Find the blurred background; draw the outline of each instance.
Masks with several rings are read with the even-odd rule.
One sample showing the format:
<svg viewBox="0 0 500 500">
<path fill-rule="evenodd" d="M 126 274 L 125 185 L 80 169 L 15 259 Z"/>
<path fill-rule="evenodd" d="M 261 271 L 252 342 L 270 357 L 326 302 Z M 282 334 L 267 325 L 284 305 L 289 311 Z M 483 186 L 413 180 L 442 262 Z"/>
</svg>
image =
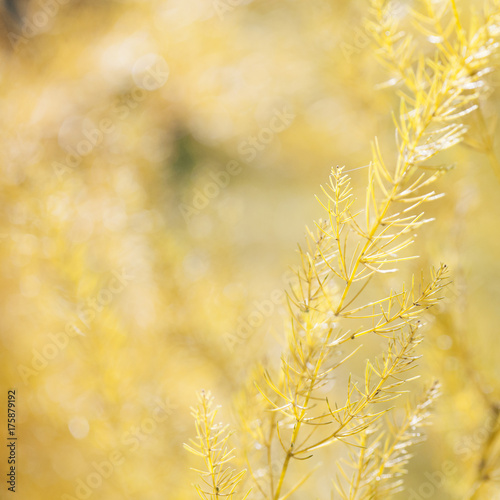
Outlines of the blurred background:
<svg viewBox="0 0 500 500">
<path fill-rule="evenodd" d="M 0 56 L 1 323 L 2 387 L 17 389 L 18 465 L 18 498 L 34 500 L 87 498 L 111 500 L 195 499 L 196 461 L 181 446 L 195 433 L 189 407 L 196 403 L 196 391 L 210 388 L 223 408 L 220 416 L 233 423 L 232 401 L 256 364 L 279 354 L 285 317 L 282 290 L 287 287 L 305 226 L 323 214 L 314 197 L 336 164 L 351 172 L 356 194 L 362 199 L 373 136 L 392 148 L 394 132 L 390 111 L 399 103 L 394 89 L 379 85 L 391 78 L 375 59 L 363 18 L 370 14 L 365 0 L 108 0 L 3 0 Z M 418 243 L 421 260 L 406 269 L 407 276 L 443 261 L 451 266 L 455 281 L 448 300 L 432 323 L 419 372 L 425 382 L 438 375 L 444 387 L 427 443 L 416 447 L 407 483 L 419 498 L 459 498 L 474 475 L 479 453 L 495 424 L 483 392 L 493 401 L 499 401 L 498 336 L 500 288 L 499 185 L 485 157 L 462 145 L 442 160 L 458 165 L 436 186 L 447 194 L 427 209 L 437 221 L 423 229 Z M 319 475 L 323 479 L 309 491 L 326 499 L 336 472 L 333 457 Z M 483 110 L 492 129 L 498 108 L 497 92 L 493 92 Z M 450 462 L 454 468 L 437 487 L 428 477 Z M 401 2 L 394 13 L 404 20 L 413 4 Z M 460 9 L 480 9 L 482 2 L 460 2 Z M 313 498 L 306 491 L 293 498 Z"/>
</svg>

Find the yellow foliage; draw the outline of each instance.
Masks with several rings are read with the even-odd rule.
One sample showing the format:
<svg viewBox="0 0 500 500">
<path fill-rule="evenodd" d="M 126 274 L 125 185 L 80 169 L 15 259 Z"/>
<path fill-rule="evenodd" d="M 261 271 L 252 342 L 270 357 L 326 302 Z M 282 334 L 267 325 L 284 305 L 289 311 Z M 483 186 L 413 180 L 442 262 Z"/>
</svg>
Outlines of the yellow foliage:
<svg viewBox="0 0 500 500">
<path fill-rule="evenodd" d="M 1 497 L 16 493 L 20 499 L 105 500 L 220 498 L 249 499 L 493 499 L 500 495 L 500 397 L 497 338 L 500 267 L 499 165 L 496 150 L 499 12 L 498 1 L 404 1 L 132 0 L 93 2 L 89 0 L 2 1 L 0 156 L 2 207 L 0 260 L 4 417 L 1 421 L 8 443 L 0 457 L 4 478 Z M 294 254 L 305 225 L 317 221 Z M 419 427 L 429 424 L 425 445 Z"/>
</svg>

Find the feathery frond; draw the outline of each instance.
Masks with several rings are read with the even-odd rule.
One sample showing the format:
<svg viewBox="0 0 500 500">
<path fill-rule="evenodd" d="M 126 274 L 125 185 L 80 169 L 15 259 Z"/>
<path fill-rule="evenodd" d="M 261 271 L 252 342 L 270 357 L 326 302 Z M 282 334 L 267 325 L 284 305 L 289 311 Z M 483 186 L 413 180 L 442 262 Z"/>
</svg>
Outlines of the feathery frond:
<svg viewBox="0 0 500 500">
<path fill-rule="evenodd" d="M 381 426 L 363 431 L 357 437 L 358 451 L 351 454 L 350 461 L 344 466 L 340 466 L 342 476 L 347 479 L 349 486 L 348 492 L 340 483 L 336 484 L 336 489 L 343 500 L 383 500 L 402 490 L 402 482 L 401 476 L 406 473 L 405 467 L 412 456 L 408 448 L 422 441 L 424 437 L 420 432 L 420 428 L 425 425 L 430 414 L 429 410 L 439 393 L 439 384 L 436 380 L 425 393 L 422 399 L 413 407 L 408 403 L 406 408 L 405 415 L 399 423 L 387 419 L 388 431 L 383 432 Z M 352 476 L 348 473 L 346 469 L 353 470 Z"/>
<path fill-rule="evenodd" d="M 497 45 L 474 32 L 470 38 L 483 41 L 468 48 L 467 59 L 474 67 L 474 72 L 459 58 L 446 58 L 439 53 L 432 57 L 418 55 L 415 65 L 402 75 L 409 91 L 401 96 L 399 114 L 395 118 L 397 153 L 394 158 L 386 160 L 376 139 L 373 144 L 364 206 L 357 206 L 349 178 L 340 167 L 334 170 L 320 200 L 327 217 L 317 223 L 315 232 L 309 231 L 307 249 L 300 249 L 301 266 L 297 272 L 297 280 L 289 295 L 291 326 L 279 376 L 275 377 L 265 371 L 257 388 L 269 405 L 270 412 L 276 414 L 276 435 L 285 454 L 282 466 L 270 498 L 282 498 L 287 470 L 292 459 L 306 460 L 314 450 L 338 441 L 347 442 L 361 432 L 366 432 L 387 409 L 380 405 L 397 397 L 416 358 L 413 350 L 420 340 L 417 329 L 423 311 L 439 301 L 439 292 L 446 281 L 446 266 L 434 272 L 430 284 L 422 283 L 417 291 L 414 278 L 411 285 L 398 291 L 390 290 L 376 300 L 364 300 L 370 280 L 377 276 L 398 271 L 397 265 L 418 257 L 408 252 L 418 229 L 432 219 L 424 218 L 423 205 L 442 196 L 431 188 L 432 183 L 451 167 L 429 165 L 428 161 L 437 154 L 454 146 L 463 140 L 467 128 L 460 119 L 474 110 L 486 87 L 484 77 L 490 70 L 490 59 Z M 325 388 L 338 368 L 358 352 L 359 344 L 339 360 L 336 355 L 339 346 L 368 334 L 373 334 L 388 338 L 388 348 L 381 362 L 367 362 L 363 389 L 350 380 L 345 401 L 332 408 L 325 395 Z M 410 44 L 409 38 L 391 36 L 387 44 L 404 43 L 405 50 L 392 50 L 395 66 L 407 66 L 407 60 L 398 60 Z M 304 436 L 307 427 L 313 428 Z"/>
<path fill-rule="evenodd" d="M 351 487 L 345 492 L 341 481 L 336 485 L 344 498 L 356 499 L 356 495 L 367 492 L 365 498 L 389 498 L 400 486 L 399 476 L 409 456 L 405 449 L 416 440 L 413 431 L 427 415 L 427 408 L 436 395 L 437 386 L 433 386 L 422 403 L 407 411 L 406 418 L 400 426 L 393 427 L 382 445 L 382 435 L 376 433 L 381 417 L 390 411 L 389 403 L 406 391 L 405 383 L 412 379 L 411 371 L 419 357 L 416 349 L 422 338 L 420 329 L 425 311 L 440 300 L 442 290 L 448 281 L 446 265 L 432 271 L 430 280 L 412 277 L 407 285 L 400 269 L 408 261 L 419 258 L 410 251 L 420 227 L 434 219 L 424 216 L 426 204 L 442 196 L 431 185 L 452 166 L 429 163 L 436 155 L 464 141 L 467 130 L 463 117 L 475 111 L 488 90 L 486 77 L 493 68 L 492 59 L 498 44 L 492 39 L 499 27 L 498 9 L 489 16 L 486 25 L 472 26 L 467 34 L 461 25 L 453 2 L 434 14 L 431 1 L 425 2 L 435 30 L 425 34 L 436 47 L 428 53 L 416 49 L 412 36 L 404 33 L 388 13 L 387 1 L 372 0 L 375 17 L 372 30 L 379 45 L 379 55 L 396 77 L 388 83 L 403 83 L 398 112 L 393 114 L 397 147 L 393 155 L 384 154 L 378 140 L 373 141 L 364 201 L 360 202 L 343 168 L 334 168 L 319 200 L 326 214 L 308 233 L 306 246 L 299 249 L 300 261 L 295 282 L 288 293 L 289 329 L 279 371 L 262 367 L 260 377 L 254 381 L 260 414 L 253 422 L 243 421 L 255 439 L 255 448 L 246 456 L 249 461 L 257 461 L 258 467 L 249 466 L 252 477 L 262 497 L 269 500 L 284 500 L 298 490 L 311 475 L 311 471 L 289 484 L 288 473 L 291 460 L 309 460 L 317 450 L 339 442 L 361 449 L 353 477 L 341 472 Z M 380 358 L 366 361 L 363 382 L 349 376 L 343 398 L 331 397 L 329 389 L 341 366 L 349 374 L 348 361 L 353 360 L 362 347 L 358 341 L 367 335 L 383 338 L 386 346 Z M 400 277 L 401 288 L 394 290 L 383 276 L 388 275 Z M 414 12 L 414 19 L 421 24 L 423 14 Z"/>
<path fill-rule="evenodd" d="M 228 430 L 228 426 L 221 423 L 216 423 L 217 408 L 213 406 L 214 397 L 208 392 L 203 391 L 198 395 L 199 403 L 198 407 L 192 409 L 192 414 L 195 420 L 197 435 L 197 440 L 190 440 L 190 444 L 185 444 L 184 447 L 193 454 L 204 459 L 205 470 L 192 469 L 200 474 L 203 484 L 194 486 L 202 500 L 232 499 L 236 493 L 236 489 L 242 480 L 246 470 L 237 472 L 231 467 L 230 462 L 234 457 L 233 450 L 227 446 L 232 433 Z M 241 499 L 245 500 L 251 492 L 247 492 Z"/>
</svg>

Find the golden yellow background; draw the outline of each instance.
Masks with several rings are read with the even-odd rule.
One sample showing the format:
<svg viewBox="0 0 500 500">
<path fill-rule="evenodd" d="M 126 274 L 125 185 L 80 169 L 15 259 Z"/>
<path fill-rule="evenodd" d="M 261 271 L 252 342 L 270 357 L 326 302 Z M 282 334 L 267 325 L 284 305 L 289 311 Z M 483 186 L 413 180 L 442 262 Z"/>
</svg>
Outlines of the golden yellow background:
<svg viewBox="0 0 500 500">
<path fill-rule="evenodd" d="M 297 263 L 296 244 L 303 241 L 304 227 L 322 214 L 314 196 L 334 165 L 345 165 L 361 198 L 374 135 L 391 148 L 394 134 L 390 113 L 399 101 L 393 89 L 376 87 L 391 78 L 376 60 L 362 18 L 370 13 L 364 1 L 228 0 L 75 1 L 17 2 L 17 14 L 4 2 L 0 65 L 1 312 L 3 401 L 9 387 L 17 390 L 18 473 L 16 494 L 18 499 L 172 500 L 193 498 L 196 460 L 181 447 L 195 432 L 190 410 L 200 388 L 213 390 L 225 419 L 233 423 L 232 401 L 258 361 L 278 358 L 284 319 L 280 290 L 287 288 L 289 266 Z M 419 370 L 425 381 L 437 375 L 444 384 L 427 444 L 416 446 L 406 485 L 415 491 L 449 460 L 454 469 L 446 486 L 433 489 L 430 499 L 460 498 L 488 425 L 488 414 L 475 388 L 477 381 L 498 397 L 498 305 L 500 298 L 499 184 L 484 156 L 462 145 L 445 155 L 457 167 L 438 182 L 446 196 L 427 208 L 436 221 L 423 229 L 417 242 L 420 259 L 407 274 L 445 261 L 452 269 L 455 281 L 446 306 L 428 333 Z M 298 498 L 329 498 L 338 451 L 318 454 L 328 465 Z M 467 337 L 482 375 L 465 372 L 452 337 L 460 328 Z M 492 93 L 484 110 L 492 127 L 498 110 L 497 92 Z M 403 3 L 395 14 L 405 17 L 409 5 Z M 461 2 L 461 9 L 480 8 L 472 2 Z M 7 485 L 1 484 L 2 498 L 8 498 Z"/>
</svg>

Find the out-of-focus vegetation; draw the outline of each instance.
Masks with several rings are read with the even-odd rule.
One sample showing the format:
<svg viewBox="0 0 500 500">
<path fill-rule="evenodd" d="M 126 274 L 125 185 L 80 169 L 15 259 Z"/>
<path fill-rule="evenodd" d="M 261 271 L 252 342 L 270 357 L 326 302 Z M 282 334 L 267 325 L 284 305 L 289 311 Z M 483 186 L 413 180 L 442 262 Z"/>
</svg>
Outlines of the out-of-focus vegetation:
<svg viewBox="0 0 500 500">
<path fill-rule="evenodd" d="M 1 125 L 0 186 L 2 195 L 1 256 L 2 387 L 18 390 L 18 496 L 23 499 L 196 499 L 198 458 L 187 453 L 182 445 L 196 434 L 190 412 L 200 388 L 210 389 L 222 407 L 217 416 L 238 429 L 237 414 L 253 409 L 241 394 L 258 364 L 279 367 L 287 312 L 284 292 L 292 279 L 289 267 L 299 264 L 295 243 L 303 241 L 304 226 L 325 215 L 313 196 L 327 180 L 332 166 L 345 165 L 356 197 L 364 200 L 371 141 L 376 135 L 384 148 L 394 148 L 394 125 L 389 111 L 399 112 L 400 76 L 376 59 L 372 32 L 362 20 L 371 15 L 368 1 L 276 0 L 24 1 L 3 1 L 0 70 Z M 388 286 L 398 289 L 422 270 L 447 262 L 453 282 L 438 309 L 428 316 L 419 365 L 413 372 L 427 382 L 437 377 L 441 385 L 426 443 L 413 447 L 405 489 L 397 498 L 495 498 L 498 493 L 498 422 L 500 397 L 497 337 L 500 292 L 499 183 L 494 173 L 495 149 L 483 141 L 496 135 L 498 74 L 487 75 L 490 91 L 481 98 L 482 118 L 475 112 L 462 119 L 469 128 L 464 143 L 443 153 L 436 162 L 457 166 L 436 181 L 432 189 L 447 196 L 427 204 L 425 215 L 437 219 L 421 228 L 412 250 L 421 259 L 405 263 L 397 279 L 386 276 Z M 310 461 L 293 462 L 290 485 L 302 479 L 302 470 L 318 469 L 291 498 L 328 498 L 347 448 L 341 443 L 333 450 L 321 448 Z M 364 382 L 366 357 L 378 355 L 385 347 L 378 336 L 364 341 L 366 352 L 330 381 L 332 391 L 347 387 L 348 378 Z M 484 20 L 484 1 L 462 1 L 457 3 L 465 31 L 472 34 Z M 389 13 L 405 27 L 411 25 L 412 2 L 397 2 Z M 238 448 L 235 468 L 244 469 L 244 431 L 230 437 Z M 284 455 L 277 449 L 271 472 L 279 476 Z M 433 50 L 442 40 L 431 35 L 422 38 Z M 402 397 L 394 416 L 401 420 L 405 402 Z M 263 478 L 270 471 L 258 468 L 251 473 Z M 421 381 L 410 386 L 419 399 Z M 239 486 L 243 497 L 251 482 Z M 255 486 L 248 498 L 260 498 Z"/>
</svg>

